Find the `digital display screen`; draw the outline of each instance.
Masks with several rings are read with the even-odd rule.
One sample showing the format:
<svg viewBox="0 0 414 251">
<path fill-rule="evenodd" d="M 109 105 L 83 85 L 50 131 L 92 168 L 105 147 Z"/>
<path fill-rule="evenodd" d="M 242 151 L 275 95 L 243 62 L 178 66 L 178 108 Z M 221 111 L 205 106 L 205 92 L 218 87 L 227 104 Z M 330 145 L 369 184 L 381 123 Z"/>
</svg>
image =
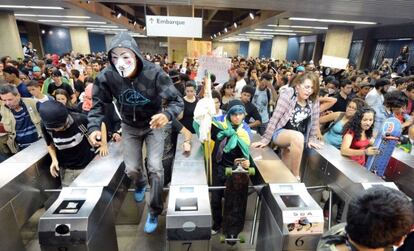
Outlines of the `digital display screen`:
<svg viewBox="0 0 414 251">
<path fill-rule="evenodd" d="M 283 191 L 292 191 L 293 190 L 293 186 L 291 185 L 281 185 L 279 186 L 282 192 Z"/>
<path fill-rule="evenodd" d="M 193 193 L 194 191 L 194 187 L 180 187 L 180 192 L 183 193 Z"/>
<path fill-rule="evenodd" d="M 71 194 L 72 195 L 84 195 L 87 191 L 87 189 L 72 189 Z"/>
<path fill-rule="evenodd" d="M 304 202 L 299 195 L 280 195 L 281 198 L 286 207 L 291 208 L 296 207 L 305 207 L 307 206 Z"/>
</svg>

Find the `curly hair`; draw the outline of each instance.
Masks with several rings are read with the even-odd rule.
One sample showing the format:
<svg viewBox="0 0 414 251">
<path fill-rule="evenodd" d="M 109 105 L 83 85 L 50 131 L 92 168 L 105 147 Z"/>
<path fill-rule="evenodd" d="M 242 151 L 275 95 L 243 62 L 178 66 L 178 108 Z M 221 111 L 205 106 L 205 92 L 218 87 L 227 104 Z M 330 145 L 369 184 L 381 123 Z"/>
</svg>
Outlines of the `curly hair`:
<svg viewBox="0 0 414 251">
<path fill-rule="evenodd" d="M 357 110 L 354 116 L 345 125 L 343 131 L 343 135 L 350 131 L 354 133 L 354 140 L 359 140 L 363 131 L 362 127 L 361 126 L 361 122 L 364 115 L 364 114 L 369 113 L 373 113 L 374 115 L 374 120 L 375 118 L 375 112 L 372 108 L 366 107 L 362 107 L 362 108 Z M 371 138 L 373 134 L 374 121 L 370 128 L 364 132 L 367 138 Z"/>
</svg>

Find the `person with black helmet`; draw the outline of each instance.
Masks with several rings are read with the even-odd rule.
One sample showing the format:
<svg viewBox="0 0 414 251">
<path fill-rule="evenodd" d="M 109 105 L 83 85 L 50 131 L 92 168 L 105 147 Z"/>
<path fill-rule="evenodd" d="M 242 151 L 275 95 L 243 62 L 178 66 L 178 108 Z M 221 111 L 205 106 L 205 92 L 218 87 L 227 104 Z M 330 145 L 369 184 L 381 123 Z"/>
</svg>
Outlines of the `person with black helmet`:
<svg viewBox="0 0 414 251">
<path fill-rule="evenodd" d="M 52 100 L 54 101 L 46 101 L 39 106 L 39 111 L 42 122 L 41 127 L 52 162 L 50 166 L 50 172 L 53 177 L 61 177 L 62 186 L 69 186 L 95 156 L 94 151 L 91 151 L 91 146 L 86 135 L 81 129 L 82 125 L 85 129 L 87 125 L 87 118 L 85 115 L 78 113 L 69 113 L 67 108 L 62 103 Z"/>
<path fill-rule="evenodd" d="M 93 88 L 93 106 L 88 114 L 89 123 L 88 128 L 93 146 L 101 145 L 96 139 L 101 137 L 100 127 L 105 115 L 105 106 L 110 105 L 115 97 L 118 110 L 122 118 L 122 137 L 124 161 L 126 168 L 126 173 L 136 186 L 135 199 L 138 203 L 144 201 L 147 179 L 144 173 L 142 148 L 145 140 L 147 153 L 147 171 L 150 188 L 149 210 L 144 228 L 145 233 L 153 233 L 158 225 L 158 216 L 163 212 L 163 205 L 162 196 L 164 180 L 162 161 L 164 146 L 164 126 L 175 117 L 183 111 L 183 101 L 173 84 L 170 77 L 165 73 L 161 67 L 144 59 L 134 39 L 127 32 L 121 32 L 112 39 L 108 55 L 110 65 L 100 72 L 96 78 Z M 165 99 L 167 106 L 161 105 Z"/>
</svg>

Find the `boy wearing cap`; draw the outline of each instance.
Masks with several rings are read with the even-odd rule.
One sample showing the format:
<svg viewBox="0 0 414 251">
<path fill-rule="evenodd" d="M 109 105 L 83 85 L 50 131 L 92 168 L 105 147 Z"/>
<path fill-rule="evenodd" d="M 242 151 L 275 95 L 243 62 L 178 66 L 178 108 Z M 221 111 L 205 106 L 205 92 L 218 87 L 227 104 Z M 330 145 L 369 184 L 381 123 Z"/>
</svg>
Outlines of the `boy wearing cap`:
<svg viewBox="0 0 414 251">
<path fill-rule="evenodd" d="M 213 179 L 213 186 L 222 186 L 226 183 L 225 168 L 228 167 L 233 167 L 236 159 L 244 158 L 245 160 L 241 163 L 242 167 L 246 169 L 250 166 L 249 157 L 249 148 L 251 140 L 251 132 L 249 127 L 244 121 L 246 111 L 243 103 L 239 100 L 233 100 L 229 102 L 227 114 L 220 117 L 214 117 L 213 120 L 211 130 L 211 137 L 215 142 L 214 148 L 212 153 L 213 165 L 212 175 Z M 224 190 L 212 191 L 211 203 L 213 218 L 212 234 L 216 234 L 220 230 L 222 222 L 222 199 L 224 194 Z M 198 125 L 195 121 L 194 126 L 197 132 L 198 130 Z"/>
<path fill-rule="evenodd" d="M 50 166 L 50 172 L 53 177 L 61 177 L 62 186 L 69 186 L 82 171 L 85 167 L 94 157 L 94 152 L 90 150 L 91 146 L 88 141 L 87 136 L 81 131 L 80 126 L 86 128 L 88 120 L 85 115 L 78 113 L 69 113 L 66 107 L 58 101 L 45 101 L 39 108 L 39 112 L 42 119 L 42 124 L 41 128 L 43 133 L 52 162 Z"/>
</svg>

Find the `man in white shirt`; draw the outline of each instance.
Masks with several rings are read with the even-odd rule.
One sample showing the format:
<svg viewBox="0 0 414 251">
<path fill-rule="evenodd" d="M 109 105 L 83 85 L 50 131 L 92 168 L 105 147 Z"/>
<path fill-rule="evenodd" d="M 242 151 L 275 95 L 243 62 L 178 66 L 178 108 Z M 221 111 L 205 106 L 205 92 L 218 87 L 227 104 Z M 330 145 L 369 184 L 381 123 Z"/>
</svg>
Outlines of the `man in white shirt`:
<svg viewBox="0 0 414 251">
<path fill-rule="evenodd" d="M 381 127 L 386 117 L 386 113 L 385 108 L 383 104 L 384 100 L 384 95 L 387 91 L 390 85 L 390 81 L 387 79 L 382 78 L 382 79 L 377 80 L 375 83 L 375 88 L 372 89 L 367 95 L 365 99 L 366 103 L 373 109 L 374 109 L 376 113 L 375 116 L 375 122 L 374 131 L 377 132 Z"/>
</svg>

